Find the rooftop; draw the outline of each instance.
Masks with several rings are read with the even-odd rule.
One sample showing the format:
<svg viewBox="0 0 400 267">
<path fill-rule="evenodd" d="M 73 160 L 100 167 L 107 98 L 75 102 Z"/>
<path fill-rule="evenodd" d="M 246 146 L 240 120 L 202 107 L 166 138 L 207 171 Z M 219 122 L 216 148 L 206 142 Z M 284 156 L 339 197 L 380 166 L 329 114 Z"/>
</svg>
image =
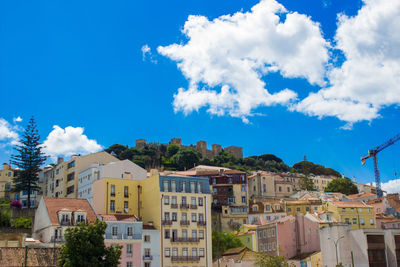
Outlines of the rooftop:
<svg viewBox="0 0 400 267">
<path fill-rule="evenodd" d="M 368 205 L 362 202 L 356 201 L 357 202 L 343 201 L 331 201 L 333 202 L 328 202 L 337 207 L 344 208 L 373 208 L 373 206 Z"/>
<path fill-rule="evenodd" d="M 347 199 L 354 199 L 368 197 L 377 197 L 377 195 L 373 193 L 369 192 L 364 192 L 366 193 L 362 193 L 350 195 L 347 196 Z"/>
<path fill-rule="evenodd" d="M 135 216 L 131 215 L 126 215 L 118 214 L 112 215 L 100 214 L 99 216 L 101 217 L 103 221 L 122 221 L 129 222 L 127 221 L 133 222 L 137 222 L 138 220 Z"/>
</svg>

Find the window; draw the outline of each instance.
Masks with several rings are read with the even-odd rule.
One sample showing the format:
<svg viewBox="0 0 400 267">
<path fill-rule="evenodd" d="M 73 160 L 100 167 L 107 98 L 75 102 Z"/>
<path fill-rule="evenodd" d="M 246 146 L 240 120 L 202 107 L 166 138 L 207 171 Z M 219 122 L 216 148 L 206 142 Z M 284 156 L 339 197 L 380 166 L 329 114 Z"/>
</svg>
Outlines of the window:
<svg viewBox="0 0 400 267">
<path fill-rule="evenodd" d="M 182 204 L 187 204 L 187 200 L 185 196 L 183 196 L 181 200 Z"/>
<path fill-rule="evenodd" d="M 279 210 L 280 208 L 280 206 L 279 205 L 275 205 L 275 210 Z"/>
<path fill-rule="evenodd" d="M 126 265 L 126 267 L 133 267 L 133 263 L 131 262 L 127 262 Z"/>
<path fill-rule="evenodd" d="M 195 197 L 191 197 L 191 205 L 196 205 L 196 198 Z"/>
<path fill-rule="evenodd" d="M 74 185 L 70 186 L 67 188 L 67 194 L 72 194 L 74 191 Z"/>
<path fill-rule="evenodd" d="M 216 184 L 216 178 L 213 178 L 213 182 L 211 183 Z"/>
<path fill-rule="evenodd" d="M 127 258 L 128 257 L 132 257 L 132 244 L 127 244 L 126 249 Z"/>
<path fill-rule="evenodd" d="M 187 257 L 188 255 L 188 248 L 182 248 L 182 256 Z"/>
<path fill-rule="evenodd" d="M 349 224 L 350 224 L 350 219 L 349 218 L 345 218 L 345 222 Z"/>
<path fill-rule="evenodd" d="M 204 257 L 204 248 L 200 248 L 199 251 L 199 255 L 200 257 Z"/>
<path fill-rule="evenodd" d="M 353 224 L 357 224 L 357 219 L 355 218 L 353 218 L 352 221 Z"/>
<path fill-rule="evenodd" d="M 144 256 L 146 257 L 150 257 L 151 255 L 151 249 L 149 248 L 145 248 L 144 251 Z"/>
<path fill-rule="evenodd" d="M 110 211 L 113 212 L 115 211 L 115 202 L 116 201 L 112 200 L 110 202 Z"/>
<path fill-rule="evenodd" d="M 110 191 L 110 195 L 113 196 L 115 196 L 115 185 L 111 185 Z"/>
<path fill-rule="evenodd" d="M 289 186 L 288 188 L 287 186 L 287 192 L 290 192 L 291 191 Z"/>
<path fill-rule="evenodd" d="M 124 201 L 124 211 L 126 214 L 129 210 L 129 208 L 128 201 Z"/>
<path fill-rule="evenodd" d="M 117 226 L 113 226 L 112 229 L 112 234 L 113 236 L 117 236 L 118 234 L 118 227 Z"/>
<path fill-rule="evenodd" d="M 252 209 L 254 212 L 258 211 L 258 206 L 256 205 L 252 207 Z"/>
<path fill-rule="evenodd" d="M 169 221 L 170 219 L 170 218 L 169 214 L 170 216 L 169 212 L 165 212 L 164 215 L 164 220 Z"/>
<path fill-rule="evenodd" d="M 150 242 L 151 238 L 150 240 L 150 235 L 145 235 L 144 238 L 144 242 Z"/>
<path fill-rule="evenodd" d="M 197 230 L 192 230 L 192 238 L 197 238 Z"/>
<path fill-rule="evenodd" d="M 165 248 L 164 253 L 165 257 L 170 257 L 170 248 Z"/>
<path fill-rule="evenodd" d="M 198 199 L 198 204 L 199 206 L 203 206 L 203 199 L 204 198 L 200 197 Z"/>
<path fill-rule="evenodd" d="M 187 187 L 186 189 L 186 183 L 184 180 L 182 183 L 182 192 L 187 192 L 187 189 L 186 191 Z"/>
<path fill-rule="evenodd" d="M 169 192 L 169 184 L 167 180 L 164 180 L 163 184 L 164 188 L 164 192 Z"/>
<path fill-rule="evenodd" d="M 169 196 L 164 196 L 164 203 L 165 205 L 169 205 Z"/>
<path fill-rule="evenodd" d="M 370 225 L 374 225 L 374 219 L 372 218 L 369 219 Z"/>
<path fill-rule="evenodd" d="M 289 213 L 290 212 L 292 211 L 292 208 L 289 208 L 287 209 Z"/>
<path fill-rule="evenodd" d="M 281 191 L 282 193 L 282 187 L 280 186 L 278 188 L 280 193 Z"/>
<path fill-rule="evenodd" d="M 204 230 L 199 230 L 199 237 L 200 239 L 204 239 Z"/>
<path fill-rule="evenodd" d="M 253 186 L 253 190 L 255 193 L 256 189 L 256 186 Z"/>
<path fill-rule="evenodd" d="M 300 212 L 301 209 L 299 208 L 301 207 L 297 207 L 296 210 L 298 212 Z"/>
<path fill-rule="evenodd" d="M 199 213 L 198 216 L 198 221 L 200 222 L 204 222 L 204 215 L 201 213 Z"/>
<path fill-rule="evenodd" d="M 186 221 L 187 219 L 187 213 L 182 213 L 181 217 L 182 221 Z"/>
<path fill-rule="evenodd" d="M 131 227 L 127 227 L 127 234 L 128 236 L 132 236 L 133 234 L 133 228 Z"/>
<path fill-rule="evenodd" d="M 177 214 L 178 213 L 174 212 L 172 214 L 172 221 L 177 221 Z"/>
<path fill-rule="evenodd" d="M 270 205 L 266 205 L 265 207 L 266 211 L 270 211 Z"/>
<path fill-rule="evenodd" d="M 229 197 L 228 200 L 228 204 L 235 203 L 235 197 Z"/>
<path fill-rule="evenodd" d="M 310 208 L 308 207 L 306 207 L 306 211 L 310 211 Z"/>
<path fill-rule="evenodd" d="M 232 178 L 230 176 L 228 179 L 228 183 L 232 184 L 230 183 L 232 183 Z"/>
<path fill-rule="evenodd" d="M 73 162 L 68 163 L 67 168 L 69 169 L 75 166 L 75 161 L 71 161 Z"/>
<path fill-rule="evenodd" d="M 74 180 L 74 175 L 75 175 L 73 171 L 72 173 L 68 174 L 67 177 L 67 182 L 73 180 Z"/>
<path fill-rule="evenodd" d="M 242 203 L 246 203 L 246 197 L 244 196 L 242 196 Z"/>
<path fill-rule="evenodd" d="M 178 256 L 178 248 L 172 248 L 172 256 L 176 256 L 174 257 Z"/>
<path fill-rule="evenodd" d="M 164 236 L 165 239 L 169 239 L 170 237 L 170 230 L 169 229 L 165 229 Z"/>
<path fill-rule="evenodd" d="M 361 225 L 365 225 L 365 221 L 364 218 L 360 218 L 360 223 Z"/>
<path fill-rule="evenodd" d="M 191 193 L 195 193 L 195 182 L 190 182 L 190 191 Z"/>
<path fill-rule="evenodd" d="M 171 199 L 171 204 L 177 204 L 177 197 L 176 196 L 172 196 Z"/>
<path fill-rule="evenodd" d="M 213 188 L 213 193 L 216 194 L 218 193 L 218 191 L 216 187 Z"/>
<path fill-rule="evenodd" d="M 196 213 L 193 213 L 192 212 L 191 217 L 192 222 L 196 222 L 197 221 L 197 217 Z"/>
<path fill-rule="evenodd" d="M 129 190 L 128 186 L 124 186 L 124 197 L 127 198 L 129 197 Z"/>
<path fill-rule="evenodd" d="M 176 192 L 176 181 L 172 181 L 171 184 L 171 190 L 172 192 Z"/>
<path fill-rule="evenodd" d="M 197 248 L 192 248 L 192 255 L 193 257 L 197 257 Z"/>
<path fill-rule="evenodd" d="M 346 210 L 346 208 L 342 208 L 342 212 L 345 212 Z"/>
<path fill-rule="evenodd" d="M 241 186 L 241 191 L 244 192 L 246 192 L 246 186 L 244 185 Z"/>
<path fill-rule="evenodd" d="M 265 193 L 267 190 L 266 184 L 263 184 L 263 192 Z"/>
</svg>

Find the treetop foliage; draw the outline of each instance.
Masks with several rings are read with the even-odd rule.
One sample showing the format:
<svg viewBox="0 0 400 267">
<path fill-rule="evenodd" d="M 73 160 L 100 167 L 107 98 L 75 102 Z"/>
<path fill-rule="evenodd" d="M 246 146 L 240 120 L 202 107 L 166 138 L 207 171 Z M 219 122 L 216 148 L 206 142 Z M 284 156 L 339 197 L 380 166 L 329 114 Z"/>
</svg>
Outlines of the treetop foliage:
<svg viewBox="0 0 400 267">
<path fill-rule="evenodd" d="M 311 162 L 307 161 L 302 161 L 297 163 L 296 162 L 293 166 L 293 167 L 296 171 L 307 175 L 309 174 L 320 175 L 331 175 L 333 176 L 340 177 L 340 173 L 330 168 L 327 168 L 321 165 L 315 164 Z"/>
<path fill-rule="evenodd" d="M 332 180 L 325 189 L 325 192 L 338 192 L 347 195 L 356 194 L 358 193 L 358 189 L 357 187 L 350 179 L 346 178 L 338 178 Z"/>
</svg>

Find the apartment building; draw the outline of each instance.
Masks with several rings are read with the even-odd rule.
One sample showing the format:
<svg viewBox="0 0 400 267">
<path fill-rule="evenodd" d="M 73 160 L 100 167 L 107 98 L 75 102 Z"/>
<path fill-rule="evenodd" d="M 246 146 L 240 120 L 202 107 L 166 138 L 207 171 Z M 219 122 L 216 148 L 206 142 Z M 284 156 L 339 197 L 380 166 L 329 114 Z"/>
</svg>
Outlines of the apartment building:
<svg viewBox="0 0 400 267">
<path fill-rule="evenodd" d="M 160 263 L 160 256 L 161 252 L 160 247 L 160 229 L 156 229 L 151 222 L 148 224 L 144 224 L 143 227 L 143 232 L 142 255 L 142 267 L 148 267 L 155 266 L 153 267 L 161 266 Z"/>
<path fill-rule="evenodd" d="M 376 228 L 376 224 L 374 207 L 366 204 L 362 202 L 352 202 L 336 201 L 331 202 L 327 202 L 321 206 L 320 211 L 328 211 L 332 212 L 332 216 L 337 222 L 341 222 L 351 224 L 352 229 L 359 229 Z"/>
<path fill-rule="evenodd" d="M 332 180 L 338 178 L 334 176 L 327 176 L 319 175 L 317 176 L 310 176 L 309 178 L 313 183 L 316 190 L 320 192 L 324 192 L 325 190 L 325 189 Z"/>
<path fill-rule="evenodd" d="M 107 223 L 107 227 L 105 231 L 105 238 L 104 242 L 106 246 L 118 245 L 122 247 L 120 261 L 120 266 L 124 267 L 127 266 L 141 266 L 142 262 L 142 231 L 143 227 L 141 222 L 134 216 L 130 215 L 106 215 L 100 214 L 99 219 Z"/>
<path fill-rule="evenodd" d="M 12 190 L 13 179 L 16 174 L 10 165 L 4 162 L 2 170 L 0 170 L 0 184 L 1 188 L 0 193 L 0 198 L 14 199 L 14 192 L 13 194 L 11 188 Z"/>
<path fill-rule="evenodd" d="M 236 235 L 238 239 L 240 239 L 244 246 L 245 246 L 251 250 L 253 251 L 257 251 L 258 250 L 257 243 L 256 234 L 256 230 L 258 225 L 250 224 L 245 224 L 241 226 L 237 234 Z"/>
<path fill-rule="evenodd" d="M 248 219 L 249 223 L 254 224 L 265 222 L 270 222 L 287 216 L 287 215 L 284 209 L 284 203 L 279 200 L 268 200 L 270 201 L 256 202 L 251 202 L 249 206 L 249 208 Z"/>
<path fill-rule="evenodd" d="M 151 223 L 156 229 L 160 229 L 161 237 L 161 249 L 160 266 L 170 267 L 171 266 L 211 266 L 212 258 L 211 247 L 212 243 L 211 234 L 211 199 L 209 182 L 208 178 L 202 177 L 192 177 L 176 175 L 163 175 L 153 172 L 151 176 L 141 181 L 140 180 L 139 195 L 139 213 L 145 224 Z"/>
<path fill-rule="evenodd" d="M 309 198 L 307 199 L 291 201 L 293 200 L 284 200 L 283 203 L 284 201 L 285 212 L 289 215 L 294 215 L 301 214 L 305 215 L 307 213 L 318 211 L 322 203 L 322 201 L 318 198 Z"/>
<path fill-rule="evenodd" d="M 58 159 L 58 164 L 50 170 L 45 171 L 44 175 L 45 181 L 45 187 L 46 196 L 51 197 L 63 197 L 74 198 L 78 197 L 78 179 L 79 173 L 89 168 L 93 163 L 102 164 L 119 161 L 117 158 L 104 151 L 81 156 L 77 155 L 72 156 L 69 161 L 65 161 L 61 158 Z"/>
</svg>

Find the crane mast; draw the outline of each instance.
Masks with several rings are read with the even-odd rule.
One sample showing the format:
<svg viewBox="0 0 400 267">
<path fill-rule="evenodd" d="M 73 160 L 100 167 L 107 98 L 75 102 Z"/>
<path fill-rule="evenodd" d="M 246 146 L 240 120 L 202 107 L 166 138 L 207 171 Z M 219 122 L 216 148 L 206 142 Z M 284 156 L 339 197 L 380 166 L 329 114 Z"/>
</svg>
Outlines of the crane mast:
<svg viewBox="0 0 400 267">
<path fill-rule="evenodd" d="M 397 135 L 393 137 L 384 143 L 368 151 L 368 152 L 367 156 L 362 157 L 361 160 L 362 165 L 364 165 L 367 158 L 373 157 L 373 161 L 375 178 L 376 185 L 377 195 L 380 198 L 384 194 L 382 194 L 380 178 L 378 163 L 377 154 L 384 149 L 392 145 L 399 140 L 400 140 L 400 134 L 397 134 Z"/>
</svg>

